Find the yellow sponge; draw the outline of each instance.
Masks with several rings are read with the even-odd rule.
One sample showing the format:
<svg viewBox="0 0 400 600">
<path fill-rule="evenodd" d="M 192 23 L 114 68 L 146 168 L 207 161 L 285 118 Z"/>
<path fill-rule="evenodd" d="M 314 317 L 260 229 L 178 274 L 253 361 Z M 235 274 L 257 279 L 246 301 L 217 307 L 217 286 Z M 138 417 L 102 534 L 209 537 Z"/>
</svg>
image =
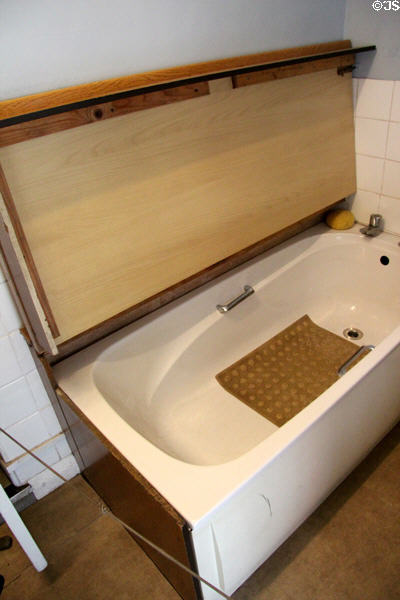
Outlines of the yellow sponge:
<svg viewBox="0 0 400 600">
<path fill-rule="evenodd" d="M 341 209 L 336 209 L 338 210 L 333 210 L 327 213 L 325 220 L 326 224 L 330 227 L 337 230 L 342 230 L 351 228 L 354 224 L 355 220 L 353 213 L 349 210 Z"/>
</svg>

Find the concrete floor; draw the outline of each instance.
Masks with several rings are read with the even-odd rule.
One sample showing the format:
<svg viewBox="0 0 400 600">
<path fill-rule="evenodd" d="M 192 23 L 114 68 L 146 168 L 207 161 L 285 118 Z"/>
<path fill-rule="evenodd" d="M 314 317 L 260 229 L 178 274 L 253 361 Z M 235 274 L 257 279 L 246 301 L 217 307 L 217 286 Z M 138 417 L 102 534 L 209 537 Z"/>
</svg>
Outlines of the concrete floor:
<svg viewBox="0 0 400 600">
<path fill-rule="evenodd" d="M 400 426 L 396 427 L 315 512 L 232 597 L 236 600 L 400 600 Z M 5 577 L 4 600 L 148 600 L 180 600 L 177 594 L 123 528 L 101 512 L 96 504 L 98 498 L 80 476 L 71 481 L 24 511 L 22 516 L 50 564 L 41 574 L 35 571 L 16 541 L 11 549 L 0 553 L 0 571 Z M 0 536 L 8 534 L 7 525 L 1 525 Z"/>
</svg>

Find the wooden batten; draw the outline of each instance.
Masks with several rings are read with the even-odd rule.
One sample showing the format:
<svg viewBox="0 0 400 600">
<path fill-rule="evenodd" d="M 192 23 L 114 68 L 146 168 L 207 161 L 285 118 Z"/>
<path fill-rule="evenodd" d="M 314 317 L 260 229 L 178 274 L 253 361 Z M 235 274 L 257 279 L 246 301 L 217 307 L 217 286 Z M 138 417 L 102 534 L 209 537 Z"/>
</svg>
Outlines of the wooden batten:
<svg viewBox="0 0 400 600">
<path fill-rule="evenodd" d="M 160 106 L 171 103 L 203 96 L 209 94 L 209 87 L 208 82 L 200 82 L 196 84 L 189 84 L 156 91 L 139 94 L 72 110 L 70 110 L 44 117 L 26 121 L 7 127 L 0 131 L 0 148 L 9 145 L 50 134 L 103 120 L 117 117 L 127 114 Z"/>
<path fill-rule="evenodd" d="M 0 102 L 0 120 L 8 119 L 51 109 L 56 107 L 65 106 L 84 101 L 150 87 L 163 85 L 210 75 L 273 62 L 308 56 L 351 48 L 351 40 L 338 40 L 335 41 L 277 50 L 204 62 L 125 76 L 111 79 L 84 84 L 3 101 Z"/>
<path fill-rule="evenodd" d="M 64 113 L 49 117 L 40 132 L 40 119 L 33 121 L 31 131 L 25 122 L 2 130 L 16 143 L 0 147 L 0 161 L 3 167 L 2 188 L 8 220 L 14 236 L 14 252 L 20 258 L 27 273 L 34 306 L 42 329 L 36 336 L 45 352 L 69 354 L 177 297 L 299 231 L 321 217 L 323 210 L 355 191 L 354 142 L 351 75 L 338 76 L 336 67 L 352 65 L 353 56 L 327 58 L 328 63 L 308 62 L 298 71 L 269 71 L 265 85 L 265 71 L 238 75 L 233 90 L 232 77 L 148 93 L 106 103 L 99 118 L 94 118 L 94 107 Z M 288 49 L 289 56 L 299 55 L 305 49 Z M 349 41 L 339 41 L 334 47 L 350 47 Z M 79 127 L 81 117 L 86 126 Z"/>
<path fill-rule="evenodd" d="M 351 67 L 354 63 L 355 58 L 353 54 L 343 56 L 319 59 L 311 62 L 301 63 L 279 67 L 232 76 L 233 87 L 237 88 L 243 86 L 266 82 L 289 77 L 297 76 L 333 68 L 340 69 L 347 67 Z"/>
</svg>

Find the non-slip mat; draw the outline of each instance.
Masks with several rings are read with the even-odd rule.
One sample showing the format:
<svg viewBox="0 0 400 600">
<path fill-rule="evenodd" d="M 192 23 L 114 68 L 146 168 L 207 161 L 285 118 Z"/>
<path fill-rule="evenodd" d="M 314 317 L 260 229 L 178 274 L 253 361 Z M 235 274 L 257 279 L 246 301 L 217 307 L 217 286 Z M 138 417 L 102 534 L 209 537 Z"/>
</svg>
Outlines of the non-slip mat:
<svg viewBox="0 0 400 600">
<path fill-rule="evenodd" d="M 306 314 L 271 339 L 216 375 L 217 381 L 230 393 L 276 425 L 281 426 L 294 416 L 322 393 L 338 379 L 338 369 L 359 349 L 357 345 L 315 324 Z"/>
</svg>

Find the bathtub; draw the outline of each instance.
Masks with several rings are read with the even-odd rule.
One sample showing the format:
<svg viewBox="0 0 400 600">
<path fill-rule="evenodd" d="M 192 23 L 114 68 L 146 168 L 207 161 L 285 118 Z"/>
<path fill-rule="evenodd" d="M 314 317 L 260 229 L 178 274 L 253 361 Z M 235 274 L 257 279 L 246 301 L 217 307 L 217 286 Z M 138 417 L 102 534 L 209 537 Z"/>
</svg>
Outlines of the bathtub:
<svg viewBox="0 0 400 600">
<path fill-rule="evenodd" d="M 320 224 L 240 267 L 54 366 L 57 383 L 94 425 L 185 519 L 190 527 L 199 573 L 230 595 L 285 540 L 397 422 L 400 412 L 400 257 L 399 238 L 385 233 L 374 239 L 362 236 L 356 227 L 345 232 L 335 232 Z M 289 422 L 278 428 L 225 391 L 215 380 L 216 374 L 305 314 L 317 324 L 341 336 L 346 328 L 355 328 L 364 333 L 358 344 L 373 344 L 375 349 Z M 244 285 L 251 285 L 256 292 L 224 315 L 217 312 L 216 305 L 230 300 L 242 291 Z M 202 584 L 205 600 L 221 598 L 216 592 Z"/>
</svg>

